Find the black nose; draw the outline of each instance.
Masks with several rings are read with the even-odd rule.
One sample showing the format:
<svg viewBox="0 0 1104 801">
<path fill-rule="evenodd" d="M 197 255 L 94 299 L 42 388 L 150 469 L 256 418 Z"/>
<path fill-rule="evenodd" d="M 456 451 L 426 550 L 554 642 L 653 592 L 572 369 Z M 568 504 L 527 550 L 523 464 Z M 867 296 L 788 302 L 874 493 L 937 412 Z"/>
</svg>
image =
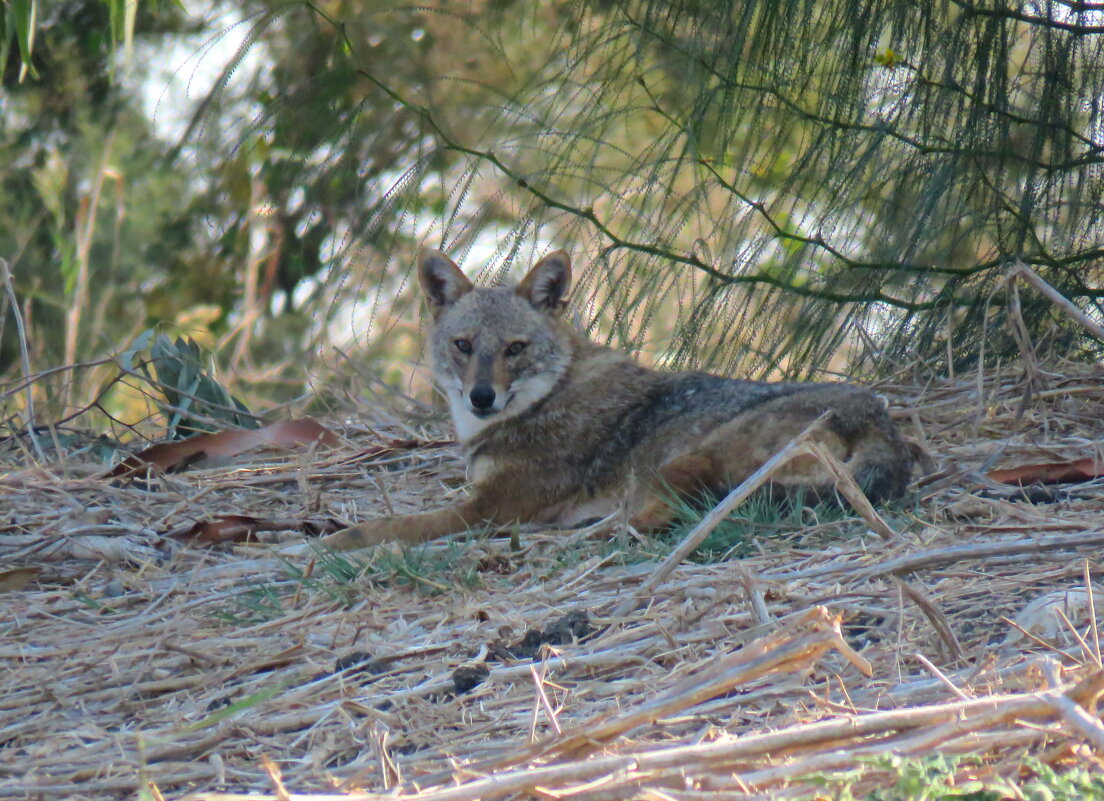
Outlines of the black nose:
<svg viewBox="0 0 1104 801">
<path fill-rule="evenodd" d="M 496 397 L 494 389 L 489 385 L 477 385 L 471 390 L 470 399 L 473 407 L 478 410 L 488 410 L 492 407 Z"/>
</svg>

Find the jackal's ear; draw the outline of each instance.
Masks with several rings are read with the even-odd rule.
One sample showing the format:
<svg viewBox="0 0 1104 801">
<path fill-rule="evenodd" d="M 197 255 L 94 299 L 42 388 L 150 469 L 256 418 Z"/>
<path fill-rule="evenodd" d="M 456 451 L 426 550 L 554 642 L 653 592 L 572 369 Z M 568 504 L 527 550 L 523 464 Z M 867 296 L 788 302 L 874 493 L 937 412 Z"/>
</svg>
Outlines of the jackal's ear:
<svg viewBox="0 0 1104 801">
<path fill-rule="evenodd" d="M 434 317 L 438 316 L 441 312 L 473 288 L 473 284 L 453 261 L 442 252 L 434 249 L 424 248 L 419 255 L 418 272 L 420 284 Z"/>
<path fill-rule="evenodd" d="M 530 271 L 515 290 L 518 295 L 527 299 L 535 308 L 543 310 L 556 310 L 570 287 L 571 275 L 570 258 L 564 250 L 557 250 L 541 259 Z"/>
</svg>

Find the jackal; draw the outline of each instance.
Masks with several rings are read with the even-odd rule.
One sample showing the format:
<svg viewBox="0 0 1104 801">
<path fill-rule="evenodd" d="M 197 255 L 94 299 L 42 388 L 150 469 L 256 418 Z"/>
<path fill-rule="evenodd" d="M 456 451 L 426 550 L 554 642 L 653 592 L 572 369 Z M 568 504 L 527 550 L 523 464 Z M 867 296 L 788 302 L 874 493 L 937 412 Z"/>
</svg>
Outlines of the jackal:
<svg viewBox="0 0 1104 801">
<path fill-rule="evenodd" d="M 604 516 L 623 507 L 637 529 L 656 529 L 671 522 L 671 494 L 724 493 L 741 482 L 809 424 L 827 412 L 822 441 L 849 470 L 872 502 L 901 497 L 911 474 L 912 458 L 880 399 L 868 389 L 845 384 L 764 382 L 726 378 L 700 372 L 662 372 L 644 368 L 625 353 L 594 343 L 562 318 L 571 278 L 570 259 L 563 250 L 542 258 L 516 287 L 477 288 L 444 253 L 426 249 L 419 255 L 419 280 L 433 318 L 430 348 L 436 382 L 447 399 L 472 486 L 467 500 L 439 511 L 375 519 L 326 537 L 324 545 L 344 551 L 386 541 L 420 542 L 487 523 L 535 522 L 566 525 Z M 814 459 L 792 462 L 773 476 L 774 486 L 802 485 L 817 494 L 831 491 L 831 480 Z"/>
</svg>

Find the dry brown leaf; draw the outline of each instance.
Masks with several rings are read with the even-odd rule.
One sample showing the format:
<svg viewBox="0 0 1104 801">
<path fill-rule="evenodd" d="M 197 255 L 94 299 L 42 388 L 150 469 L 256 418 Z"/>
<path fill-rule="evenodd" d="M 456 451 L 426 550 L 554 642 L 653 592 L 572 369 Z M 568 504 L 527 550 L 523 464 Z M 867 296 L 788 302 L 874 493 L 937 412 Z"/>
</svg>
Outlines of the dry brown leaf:
<svg viewBox="0 0 1104 801">
<path fill-rule="evenodd" d="M 1017 467 L 990 471 L 986 477 L 1001 483 L 1025 485 L 1039 483 L 1047 484 L 1058 483 L 1076 483 L 1090 480 L 1104 476 L 1104 460 L 1089 457 L 1067 462 L 1058 462 L 1024 465 Z"/>
<path fill-rule="evenodd" d="M 191 529 L 176 536 L 176 538 L 189 541 L 194 544 L 209 545 L 214 545 L 226 543 L 243 543 L 254 540 L 261 521 L 254 517 L 245 515 L 227 515 L 214 520 L 196 522 Z"/>
<path fill-rule="evenodd" d="M 36 577 L 39 571 L 38 568 L 30 567 L 24 567 L 0 572 L 0 592 L 8 592 L 20 590 Z"/>
<path fill-rule="evenodd" d="M 151 467 L 164 471 L 179 469 L 202 459 L 225 459 L 262 447 L 285 449 L 304 444 L 320 443 L 333 448 L 339 443 L 338 437 L 311 417 L 279 422 L 253 430 L 234 430 L 196 436 L 181 441 L 158 444 L 126 459 L 108 473 L 107 477 L 129 476 Z"/>
</svg>

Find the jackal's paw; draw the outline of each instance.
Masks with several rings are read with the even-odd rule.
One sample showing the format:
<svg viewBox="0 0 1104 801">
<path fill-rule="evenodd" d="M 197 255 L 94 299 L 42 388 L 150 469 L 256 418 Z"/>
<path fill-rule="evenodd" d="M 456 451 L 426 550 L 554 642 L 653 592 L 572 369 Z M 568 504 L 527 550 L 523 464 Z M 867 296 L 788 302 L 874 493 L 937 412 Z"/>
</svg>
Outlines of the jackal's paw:
<svg viewBox="0 0 1104 801">
<path fill-rule="evenodd" d="M 321 545 L 326 548 L 337 551 L 346 551 L 355 550 L 381 544 L 392 540 L 386 518 L 381 518 L 366 521 L 357 526 L 344 529 L 322 538 Z"/>
<path fill-rule="evenodd" d="M 389 532 L 383 520 L 371 520 L 356 526 L 341 530 L 316 540 L 299 543 L 283 547 L 280 551 L 280 555 L 298 557 L 311 555 L 321 551 L 351 551 L 382 544 L 390 541 Z"/>
</svg>

